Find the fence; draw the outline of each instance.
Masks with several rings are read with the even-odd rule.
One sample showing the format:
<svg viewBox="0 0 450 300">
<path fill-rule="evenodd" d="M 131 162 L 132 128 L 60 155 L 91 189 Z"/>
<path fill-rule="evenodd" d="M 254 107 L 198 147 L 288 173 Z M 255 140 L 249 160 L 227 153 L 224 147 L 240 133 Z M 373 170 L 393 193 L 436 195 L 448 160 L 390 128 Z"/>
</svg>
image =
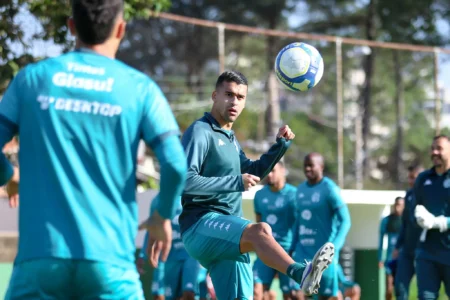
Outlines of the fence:
<svg viewBox="0 0 450 300">
<path fill-rule="evenodd" d="M 249 129 L 249 121 L 240 121 L 244 136 L 252 136 L 261 142 L 269 131 L 261 129 L 268 119 L 273 118 L 279 104 L 284 121 L 301 119 L 299 114 L 289 114 L 295 111 L 303 112 L 303 118 L 297 127 L 297 135 L 300 139 L 298 148 L 292 154 L 296 159 L 313 148 L 325 153 L 329 164 L 329 172 L 335 176 L 340 186 L 348 188 L 362 188 L 363 177 L 371 176 L 386 186 L 391 179 L 401 184 L 405 183 L 402 174 L 406 164 L 416 160 L 426 161 L 429 137 L 442 131 L 443 97 L 438 81 L 440 59 L 447 59 L 450 49 L 355 39 L 351 38 L 263 29 L 197 19 L 166 13 L 161 13 L 149 21 L 148 34 L 134 40 L 146 39 L 156 43 L 165 39 L 164 50 L 154 63 L 161 68 L 152 70 L 174 106 L 175 112 L 183 115 L 179 120 L 189 119 L 182 114 L 185 109 L 197 109 L 209 105 L 205 90 L 210 88 L 217 73 L 229 68 L 242 68 L 255 84 L 249 86 L 250 110 L 256 113 L 251 119 L 257 128 Z M 267 78 L 271 68 L 270 61 L 275 58 L 277 50 L 289 42 L 300 40 L 310 43 L 318 48 L 325 60 L 325 74 L 318 86 L 306 93 L 292 93 L 278 86 L 276 94 L 271 94 L 271 88 L 267 89 Z M 179 99 L 187 96 L 190 92 L 182 91 L 176 92 L 181 80 L 175 73 L 184 74 L 187 88 L 203 101 L 192 102 Z M 361 63 L 366 63 L 370 54 L 376 54 L 375 69 L 372 80 L 367 79 Z M 293 161 L 292 172 L 297 180 L 300 176 L 299 172 L 300 164 Z M 323 134 L 333 146 L 325 147 L 326 143 L 317 141 L 319 134 Z M 153 44 L 147 41 L 150 54 L 156 54 Z M 307 134 L 301 131 L 307 126 L 314 127 L 313 131 Z M 263 149 L 266 145 L 254 142 L 255 149 Z M 269 59 L 264 59 L 264 52 L 268 52 Z M 168 74 L 175 76 L 171 83 Z M 129 44 L 128 51 L 134 50 Z M 265 113 L 268 108 L 272 115 Z M 272 48 L 271 54 L 266 48 Z"/>
</svg>

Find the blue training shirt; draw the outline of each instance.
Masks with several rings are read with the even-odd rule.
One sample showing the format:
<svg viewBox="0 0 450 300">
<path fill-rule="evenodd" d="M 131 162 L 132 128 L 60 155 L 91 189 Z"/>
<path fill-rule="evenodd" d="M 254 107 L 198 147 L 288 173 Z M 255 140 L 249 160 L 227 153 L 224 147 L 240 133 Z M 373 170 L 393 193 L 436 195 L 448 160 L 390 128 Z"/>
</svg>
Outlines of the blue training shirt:
<svg viewBox="0 0 450 300">
<path fill-rule="evenodd" d="M 116 60 L 98 54 L 89 50 L 79 49 L 55 58 L 48 59 L 29 65 L 20 71 L 11 83 L 0 103 L 0 143 L 5 144 L 15 133 L 20 135 L 20 150 L 19 157 L 20 171 L 19 242 L 16 263 L 31 259 L 51 257 L 100 261 L 134 268 L 135 239 L 138 227 L 135 176 L 138 145 L 141 139 L 154 149 L 173 135 L 173 148 L 182 150 L 174 153 L 159 153 L 158 158 L 179 156 L 182 163 L 185 158 L 179 139 L 179 128 L 166 99 L 157 84 L 144 74 Z M 168 192 L 179 197 L 184 183 L 182 174 Z M 160 207 L 162 215 L 170 216 L 175 199 L 167 199 Z M 1 170 L 3 176 L 9 171 L 3 164 Z"/>
<path fill-rule="evenodd" d="M 335 251 L 334 262 L 338 263 L 338 254 L 345 242 L 346 237 L 351 227 L 351 220 L 348 208 L 341 196 L 339 187 L 328 177 L 324 177 L 318 184 L 311 185 L 306 181 L 298 186 L 297 191 L 297 202 L 298 212 L 291 251 L 295 249 L 295 254 L 296 262 L 305 259 L 311 260 L 322 245 L 328 242 L 335 244 Z"/>
<path fill-rule="evenodd" d="M 285 250 L 289 250 L 292 242 L 292 230 L 295 222 L 296 206 L 296 188 L 293 185 L 287 184 L 278 192 L 273 192 L 267 184 L 255 194 L 254 205 L 255 214 L 261 215 L 261 221 L 268 223 L 271 227 L 273 236 L 277 241 Z"/>
</svg>

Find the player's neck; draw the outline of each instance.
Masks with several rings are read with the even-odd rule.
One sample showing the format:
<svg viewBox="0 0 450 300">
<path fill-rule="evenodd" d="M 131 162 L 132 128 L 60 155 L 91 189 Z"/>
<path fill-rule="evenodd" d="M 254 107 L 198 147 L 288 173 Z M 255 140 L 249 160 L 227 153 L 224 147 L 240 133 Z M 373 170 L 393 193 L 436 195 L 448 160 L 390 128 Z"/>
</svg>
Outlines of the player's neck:
<svg viewBox="0 0 450 300">
<path fill-rule="evenodd" d="M 444 162 L 442 165 L 438 166 L 436 166 L 435 170 L 437 174 L 440 174 L 441 175 L 448 171 L 450 169 L 450 165 L 448 165 L 448 164 Z"/>
<path fill-rule="evenodd" d="M 324 176 L 320 176 L 311 180 L 308 180 L 308 184 L 310 185 L 314 185 L 317 184 L 322 181 L 323 177 Z"/>
<path fill-rule="evenodd" d="M 107 43 L 96 45 L 89 45 L 85 44 L 79 40 L 77 40 L 76 45 L 77 49 L 81 48 L 88 49 L 100 55 L 115 59 L 117 50 L 106 42 Z"/>
<path fill-rule="evenodd" d="M 221 117 L 219 113 L 218 114 L 215 110 L 211 110 L 210 115 L 216 120 L 220 127 L 221 128 L 227 130 L 231 130 L 233 125 L 233 123 L 227 122 Z"/>
<path fill-rule="evenodd" d="M 285 181 L 282 181 L 278 183 L 270 186 L 270 190 L 273 192 L 277 192 L 281 191 L 284 187 L 285 185 Z"/>
</svg>

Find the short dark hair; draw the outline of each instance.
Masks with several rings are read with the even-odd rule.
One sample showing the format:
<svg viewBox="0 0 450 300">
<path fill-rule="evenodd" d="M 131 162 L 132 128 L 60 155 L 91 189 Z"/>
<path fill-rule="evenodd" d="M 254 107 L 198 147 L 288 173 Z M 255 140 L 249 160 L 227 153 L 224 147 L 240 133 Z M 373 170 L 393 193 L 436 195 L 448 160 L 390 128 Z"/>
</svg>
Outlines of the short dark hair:
<svg viewBox="0 0 450 300">
<path fill-rule="evenodd" d="M 234 82 L 238 84 L 245 85 L 247 86 L 248 84 L 247 78 L 241 73 L 237 71 L 224 71 L 218 78 L 216 84 L 216 88 L 218 88 L 224 81 L 229 82 Z"/>
<path fill-rule="evenodd" d="M 123 0 L 71 0 L 72 12 L 74 22 L 78 37 L 82 42 L 88 45 L 96 45 L 104 43 L 110 36 L 114 26 L 117 16 L 124 11 L 123 10 L 124 5 Z"/>
<path fill-rule="evenodd" d="M 433 142 L 434 141 L 438 140 L 442 138 L 448 140 L 446 141 L 450 141 L 450 139 L 447 135 L 441 134 L 436 136 L 433 138 Z"/>
<path fill-rule="evenodd" d="M 396 197 L 395 200 L 396 205 L 400 200 L 404 200 L 404 198 L 402 197 Z"/>
<path fill-rule="evenodd" d="M 418 163 L 410 165 L 407 169 L 409 173 L 410 172 L 416 172 L 420 171 L 424 169 L 422 165 Z"/>
</svg>

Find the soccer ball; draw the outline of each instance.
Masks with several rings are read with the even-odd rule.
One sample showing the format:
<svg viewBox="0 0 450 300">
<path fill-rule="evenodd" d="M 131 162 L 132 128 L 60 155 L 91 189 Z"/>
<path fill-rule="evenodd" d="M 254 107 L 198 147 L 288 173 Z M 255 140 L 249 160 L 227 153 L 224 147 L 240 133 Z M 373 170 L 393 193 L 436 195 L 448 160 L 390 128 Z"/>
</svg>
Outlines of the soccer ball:
<svg viewBox="0 0 450 300">
<path fill-rule="evenodd" d="M 323 76 L 324 66 L 322 56 L 316 48 L 308 44 L 300 42 L 296 42 L 288 45 L 281 49 L 276 58 L 274 67 L 278 80 L 287 88 L 294 91 L 307 91 L 316 86 Z"/>
</svg>

